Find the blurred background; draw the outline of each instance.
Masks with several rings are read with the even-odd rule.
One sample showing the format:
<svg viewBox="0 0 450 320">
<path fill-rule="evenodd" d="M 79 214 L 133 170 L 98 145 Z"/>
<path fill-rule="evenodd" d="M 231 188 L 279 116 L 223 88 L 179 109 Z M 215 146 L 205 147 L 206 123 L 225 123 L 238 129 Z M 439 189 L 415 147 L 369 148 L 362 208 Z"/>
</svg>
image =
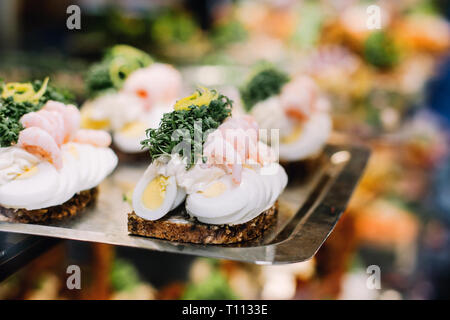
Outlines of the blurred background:
<svg viewBox="0 0 450 320">
<path fill-rule="evenodd" d="M 188 82 L 231 90 L 242 85 L 242 73 L 260 61 L 268 61 L 292 72 L 302 72 L 314 77 L 332 101 L 334 129 L 331 141 L 366 144 L 373 152 L 370 162 L 346 212 L 329 238 L 311 261 L 283 266 L 264 266 L 94 244 L 65 241 L 0 283 L 0 299 L 349 299 L 423 299 L 450 298 L 450 163 L 449 140 L 450 100 L 450 30 L 448 22 L 450 3 L 445 0 L 362 1 L 344 0 L 313 1 L 191 0 L 150 1 L 140 0 L 41 0 L 1 0 L 0 5 L 0 77 L 6 81 L 41 79 L 49 74 L 54 85 L 73 91 L 79 104 L 85 100 L 84 72 L 92 62 L 99 61 L 106 48 L 119 43 L 132 45 L 148 52 L 157 60 L 174 64 Z M 79 264 L 83 272 L 82 290 L 67 290 L 65 283 L 68 264 Z M 66 27 L 67 7 L 76 3 L 81 9 L 81 30 L 70 30 Z M 367 267 L 378 265 L 381 271 L 381 290 L 370 290 L 367 285 Z M 374 3 L 380 7 L 381 29 L 367 29 L 367 8 Z"/>
</svg>

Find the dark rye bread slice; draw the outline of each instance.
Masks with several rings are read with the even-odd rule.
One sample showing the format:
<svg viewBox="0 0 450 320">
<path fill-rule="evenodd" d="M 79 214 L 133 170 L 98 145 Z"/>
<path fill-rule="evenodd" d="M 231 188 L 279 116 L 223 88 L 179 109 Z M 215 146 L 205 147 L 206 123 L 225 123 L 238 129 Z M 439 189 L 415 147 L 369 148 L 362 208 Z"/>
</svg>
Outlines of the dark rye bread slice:
<svg viewBox="0 0 450 320">
<path fill-rule="evenodd" d="M 5 208 L 0 206 L 0 213 L 12 220 L 16 222 L 37 224 L 50 223 L 59 221 L 73 217 L 82 212 L 84 209 L 95 201 L 98 195 L 98 188 L 96 187 L 89 190 L 82 191 L 74 196 L 63 204 L 42 209 L 31 210 L 21 209 L 15 209 Z"/>
<path fill-rule="evenodd" d="M 131 234 L 136 235 L 161 239 L 172 241 L 202 244 L 228 244 L 248 241 L 259 237 L 263 234 L 265 230 L 274 225 L 277 219 L 278 207 L 276 202 L 272 207 L 263 212 L 255 218 L 245 223 L 237 225 L 214 225 L 201 223 L 195 219 L 189 217 L 185 212 L 177 211 L 155 221 L 146 220 L 138 216 L 134 212 L 128 213 L 128 230 Z"/>
</svg>

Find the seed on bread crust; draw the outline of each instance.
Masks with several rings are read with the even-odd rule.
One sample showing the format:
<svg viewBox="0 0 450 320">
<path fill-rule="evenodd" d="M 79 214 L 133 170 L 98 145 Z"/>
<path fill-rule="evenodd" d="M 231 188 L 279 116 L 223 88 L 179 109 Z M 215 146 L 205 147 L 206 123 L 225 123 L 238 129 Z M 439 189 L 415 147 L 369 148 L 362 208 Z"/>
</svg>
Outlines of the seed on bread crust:
<svg viewBox="0 0 450 320">
<path fill-rule="evenodd" d="M 265 211 L 255 218 L 245 223 L 237 225 L 217 225 L 205 224 L 181 214 L 169 214 L 158 220 L 152 221 L 143 219 L 132 212 L 128 214 L 128 230 L 131 234 L 136 235 L 161 239 L 172 241 L 202 244 L 227 244 L 243 242 L 251 240 L 261 236 L 265 230 L 272 226 L 276 222 L 278 210 L 276 202 L 272 207 Z"/>
<path fill-rule="evenodd" d="M 6 216 L 16 222 L 38 224 L 45 224 L 63 220 L 76 216 L 84 210 L 88 206 L 95 201 L 98 195 L 98 188 L 96 187 L 89 190 L 82 191 L 74 196 L 66 202 L 64 204 L 42 209 L 30 210 L 5 208 L 0 206 L 0 213 Z"/>
</svg>

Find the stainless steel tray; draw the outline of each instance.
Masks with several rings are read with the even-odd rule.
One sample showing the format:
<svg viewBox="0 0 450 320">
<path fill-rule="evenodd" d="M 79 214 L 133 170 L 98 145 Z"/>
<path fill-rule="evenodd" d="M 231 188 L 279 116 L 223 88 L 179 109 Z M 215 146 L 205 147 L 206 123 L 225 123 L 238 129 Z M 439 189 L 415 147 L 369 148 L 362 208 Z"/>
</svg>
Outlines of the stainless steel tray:
<svg viewBox="0 0 450 320">
<path fill-rule="evenodd" d="M 130 188 L 139 178 L 148 164 L 121 164 L 113 174 L 100 185 L 100 194 L 97 204 L 75 219 L 70 221 L 49 226 L 15 223 L 7 221 L 0 221 L 0 231 L 37 235 L 84 241 L 97 242 L 162 251 L 236 260 L 261 264 L 276 264 L 300 262 L 310 259 L 317 251 L 330 234 L 341 215 L 365 167 L 370 153 L 367 149 L 360 147 L 328 145 L 312 171 L 308 169 L 308 175 L 300 168 L 289 168 L 289 184 L 279 199 L 279 214 L 277 224 L 265 233 L 263 237 L 255 241 L 236 245 L 200 245 L 172 242 L 129 235 L 127 231 L 127 214 L 130 210 L 129 205 L 122 200 L 124 191 Z"/>
</svg>

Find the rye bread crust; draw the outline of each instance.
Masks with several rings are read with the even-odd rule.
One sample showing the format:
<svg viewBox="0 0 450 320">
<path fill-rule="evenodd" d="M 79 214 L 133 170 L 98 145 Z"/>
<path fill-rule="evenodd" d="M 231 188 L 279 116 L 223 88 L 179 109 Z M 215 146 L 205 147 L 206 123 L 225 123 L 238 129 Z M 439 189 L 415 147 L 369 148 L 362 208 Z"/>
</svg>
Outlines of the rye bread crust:
<svg viewBox="0 0 450 320">
<path fill-rule="evenodd" d="M 186 214 L 180 213 L 171 214 L 155 221 L 145 220 L 138 216 L 134 212 L 128 213 L 128 230 L 130 234 L 161 239 L 172 241 L 201 244 L 229 244 L 243 242 L 251 240 L 261 236 L 265 230 L 274 225 L 277 219 L 278 207 L 276 202 L 272 207 L 265 211 L 255 218 L 245 223 L 237 225 L 215 225 L 205 224 L 190 218 Z"/>
<path fill-rule="evenodd" d="M 22 223 L 41 224 L 51 223 L 74 217 L 83 211 L 84 209 L 95 201 L 98 195 L 98 188 L 96 187 L 89 190 L 82 191 L 74 196 L 65 203 L 60 205 L 37 210 L 15 209 L 5 208 L 0 206 L 0 213 L 14 221 Z"/>
</svg>

